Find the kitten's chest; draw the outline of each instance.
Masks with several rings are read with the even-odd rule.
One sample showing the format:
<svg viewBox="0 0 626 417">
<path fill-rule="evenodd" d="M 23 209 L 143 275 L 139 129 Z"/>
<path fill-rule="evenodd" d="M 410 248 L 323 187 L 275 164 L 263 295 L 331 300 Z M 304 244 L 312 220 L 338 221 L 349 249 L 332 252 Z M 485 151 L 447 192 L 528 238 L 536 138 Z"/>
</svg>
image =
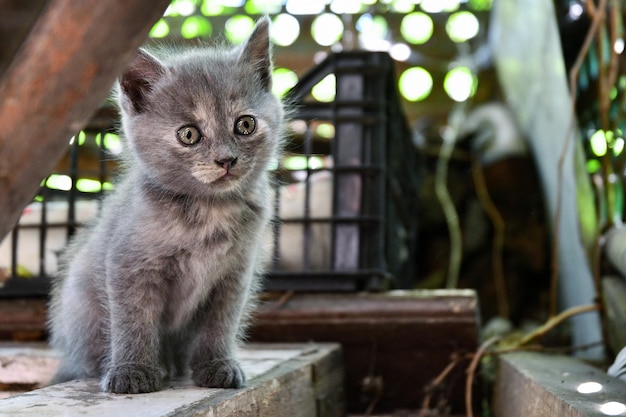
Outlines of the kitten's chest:
<svg viewBox="0 0 626 417">
<path fill-rule="evenodd" d="M 166 273 L 164 277 L 168 284 L 166 308 L 164 319 L 167 327 L 171 329 L 179 329 L 192 318 L 196 310 L 203 304 L 217 284 L 228 276 L 231 269 L 232 260 L 236 258 L 236 249 L 227 231 L 221 229 L 216 231 L 211 235 L 199 235 L 192 238 L 187 236 L 185 244 L 172 249 L 177 251 L 170 259 L 172 266 Z"/>
<path fill-rule="evenodd" d="M 216 213 L 209 210 L 203 213 L 198 213 L 192 222 L 187 219 L 178 219 L 164 229 L 169 248 L 165 251 L 173 254 L 173 260 L 176 264 L 177 277 L 172 277 L 175 286 L 179 287 L 183 297 L 198 293 L 202 294 L 231 269 L 234 261 L 240 258 L 243 248 L 238 237 L 250 232 L 246 230 L 242 212 L 231 210 L 227 213 Z"/>
<path fill-rule="evenodd" d="M 170 207 L 166 210 L 155 209 L 147 223 L 156 224 L 152 238 L 162 242 L 170 246 L 173 251 L 186 251 L 194 253 L 201 252 L 220 252 L 223 256 L 225 251 L 234 248 L 236 237 L 249 229 L 246 219 L 250 215 L 244 208 L 234 204 L 222 205 L 195 204 L 176 207 Z"/>
<path fill-rule="evenodd" d="M 172 253 L 171 260 L 174 264 L 173 273 L 168 277 L 169 287 L 166 319 L 168 327 L 175 328 L 182 326 L 193 316 L 195 311 L 205 302 L 216 284 L 225 279 L 243 279 L 238 273 L 244 264 L 251 262 L 255 258 L 250 248 L 254 248 L 259 237 L 258 228 L 262 222 L 262 218 L 257 218 L 248 210 L 232 207 L 213 210 L 199 210 L 195 212 L 187 212 L 185 217 L 177 220 L 163 229 L 163 234 L 168 242 L 169 248 L 166 252 Z"/>
</svg>

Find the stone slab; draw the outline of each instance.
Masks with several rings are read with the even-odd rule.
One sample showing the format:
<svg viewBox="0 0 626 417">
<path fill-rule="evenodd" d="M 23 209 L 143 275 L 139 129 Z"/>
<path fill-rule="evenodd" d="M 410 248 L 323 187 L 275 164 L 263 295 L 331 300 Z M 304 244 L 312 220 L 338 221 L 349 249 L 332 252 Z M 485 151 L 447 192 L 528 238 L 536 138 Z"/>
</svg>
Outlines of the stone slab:
<svg viewBox="0 0 626 417">
<path fill-rule="evenodd" d="M 0 416 L 26 416 L 41 417 L 67 415 L 94 416 L 136 416 L 154 417 L 177 416 L 250 416 L 287 417 L 300 416 L 309 417 L 328 416 L 332 417 L 344 415 L 345 406 L 343 398 L 343 373 L 340 347 L 334 344 L 278 345 L 257 345 L 247 346 L 239 355 L 249 380 L 248 387 L 236 390 L 196 388 L 189 379 L 170 381 L 161 392 L 133 395 L 120 395 L 100 392 L 97 379 L 79 380 L 51 386 L 6 399 L 0 400 Z"/>
<path fill-rule="evenodd" d="M 495 417 L 596 417 L 613 415 L 626 416 L 626 382 L 610 376 L 600 369 L 572 357 L 525 352 L 501 355 L 495 390 L 494 413 Z"/>
</svg>

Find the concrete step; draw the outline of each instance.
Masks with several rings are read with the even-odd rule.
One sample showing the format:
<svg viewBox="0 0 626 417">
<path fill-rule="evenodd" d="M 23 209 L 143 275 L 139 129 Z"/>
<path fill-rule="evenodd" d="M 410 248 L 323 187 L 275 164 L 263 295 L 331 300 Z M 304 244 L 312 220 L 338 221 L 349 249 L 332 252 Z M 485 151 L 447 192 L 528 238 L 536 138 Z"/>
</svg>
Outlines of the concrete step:
<svg viewBox="0 0 626 417">
<path fill-rule="evenodd" d="M 247 388 L 232 390 L 198 388 L 188 379 L 170 381 L 164 390 L 155 393 L 132 395 L 119 395 L 100 392 L 97 379 L 72 381 L 39 389 L 23 394 L 0 400 L 0 416 L 26 416 L 41 417 L 65 415 L 98 416 L 137 416 L 154 417 L 177 416 L 200 416 L 337 417 L 345 415 L 344 385 L 341 349 L 337 344 L 254 344 L 246 347 L 239 356 L 249 381 Z M 48 378 L 58 363 L 56 357 L 46 348 L 30 346 L 22 350 L 18 347 L 5 344 L 0 347 L 0 384 L 9 384 L 12 379 L 16 385 L 38 383 L 37 379 Z M 15 370 L 31 368 L 27 363 L 39 365 L 39 372 L 21 374 Z"/>
<path fill-rule="evenodd" d="M 493 411 L 496 417 L 550 417 L 554 416 L 565 417 L 601 417 L 617 415 L 622 416 L 626 415 L 626 382 L 608 375 L 605 371 L 569 356 L 532 352 L 517 352 L 499 356 L 499 363 L 496 381 Z"/>
</svg>

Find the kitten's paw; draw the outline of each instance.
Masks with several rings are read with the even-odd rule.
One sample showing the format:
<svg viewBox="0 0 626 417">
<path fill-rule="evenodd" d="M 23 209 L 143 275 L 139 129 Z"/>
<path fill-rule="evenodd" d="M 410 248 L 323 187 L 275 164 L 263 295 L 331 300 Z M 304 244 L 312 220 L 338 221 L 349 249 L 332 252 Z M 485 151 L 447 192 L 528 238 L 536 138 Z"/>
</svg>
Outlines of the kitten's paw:
<svg viewBox="0 0 626 417">
<path fill-rule="evenodd" d="M 122 394 L 123 393 L 132 394 L 153 392 L 161 389 L 162 377 L 160 369 L 153 366 L 138 364 L 121 364 L 123 365 L 112 366 L 102 380 L 101 387 L 103 391 Z"/>
<path fill-rule="evenodd" d="M 198 386 L 210 388 L 239 388 L 245 386 L 245 375 L 240 365 L 234 359 L 215 359 L 193 365 L 192 372 L 192 376 L 193 380 Z"/>
</svg>

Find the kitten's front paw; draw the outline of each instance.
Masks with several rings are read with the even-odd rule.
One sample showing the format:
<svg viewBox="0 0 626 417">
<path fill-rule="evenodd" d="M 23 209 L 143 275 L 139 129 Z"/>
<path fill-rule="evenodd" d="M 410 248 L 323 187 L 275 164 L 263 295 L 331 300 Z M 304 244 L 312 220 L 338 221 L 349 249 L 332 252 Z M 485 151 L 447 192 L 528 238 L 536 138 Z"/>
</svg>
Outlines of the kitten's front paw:
<svg viewBox="0 0 626 417">
<path fill-rule="evenodd" d="M 160 369 L 153 366 L 138 364 L 123 364 L 111 367 L 101 382 L 101 387 L 103 391 L 122 394 L 123 393 L 132 394 L 153 392 L 161 389 L 162 377 Z"/>
<path fill-rule="evenodd" d="M 234 359 L 213 359 L 205 362 L 194 364 L 192 371 L 192 377 L 194 382 L 199 386 L 209 388 L 239 388 L 245 385 L 245 375 L 239 364 Z"/>
</svg>

